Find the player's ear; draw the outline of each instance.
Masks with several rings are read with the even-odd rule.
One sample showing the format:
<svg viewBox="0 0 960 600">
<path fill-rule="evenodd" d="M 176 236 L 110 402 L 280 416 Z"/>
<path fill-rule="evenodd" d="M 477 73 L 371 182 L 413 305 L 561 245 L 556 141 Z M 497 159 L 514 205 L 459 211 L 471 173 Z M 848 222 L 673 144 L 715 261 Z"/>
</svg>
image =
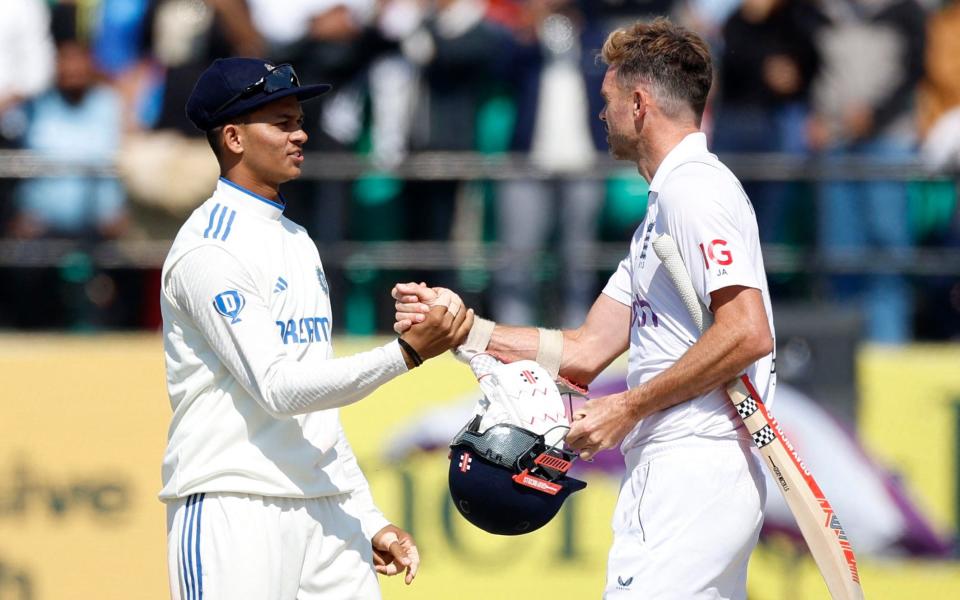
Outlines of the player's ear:
<svg viewBox="0 0 960 600">
<path fill-rule="evenodd" d="M 222 137 L 222 144 L 225 154 L 241 155 L 243 153 L 244 139 L 242 132 L 242 128 L 237 124 L 233 123 L 229 123 L 223 126 Z"/>
<path fill-rule="evenodd" d="M 638 130 L 642 127 L 643 119 L 649 107 L 649 94 L 644 88 L 638 85 L 633 88 L 631 100 L 632 102 L 632 114 L 635 125 Z"/>
</svg>

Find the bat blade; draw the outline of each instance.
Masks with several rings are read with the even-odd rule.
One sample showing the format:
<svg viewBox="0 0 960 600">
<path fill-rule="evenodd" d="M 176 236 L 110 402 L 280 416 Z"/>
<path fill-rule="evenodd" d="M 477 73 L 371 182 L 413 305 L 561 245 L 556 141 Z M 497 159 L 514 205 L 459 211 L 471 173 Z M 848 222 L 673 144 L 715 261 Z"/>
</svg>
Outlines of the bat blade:
<svg viewBox="0 0 960 600">
<path fill-rule="evenodd" d="M 766 467 L 770 471 L 797 523 L 831 595 L 834 600 L 860 600 L 864 598 L 855 553 L 832 506 L 793 446 L 785 436 L 779 424 L 767 409 L 745 373 L 727 387 L 728 396 L 736 408 L 755 443 Z"/>
<path fill-rule="evenodd" d="M 831 595 L 834 600 L 860 600 L 864 598 L 854 551 L 831 505 L 792 445 L 783 433 L 777 421 L 767 409 L 747 376 L 743 374 L 727 385 L 727 394 L 754 440 L 766 467 L 770 471 L 798 525 Z M 653 243 L 653 247 L 698 328 L 702 331 L 707 320 L 675 242 L 669 235 L 661 235 Z"/>
</svg>

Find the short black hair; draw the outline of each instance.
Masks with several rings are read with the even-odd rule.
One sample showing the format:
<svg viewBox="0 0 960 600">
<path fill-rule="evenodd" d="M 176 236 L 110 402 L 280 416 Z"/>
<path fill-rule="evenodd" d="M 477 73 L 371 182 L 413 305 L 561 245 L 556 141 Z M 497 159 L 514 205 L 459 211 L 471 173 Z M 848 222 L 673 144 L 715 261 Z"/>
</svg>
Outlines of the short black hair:
<svg viewBox="0 0 960 600">
<path fill-rule="evenodd" d="M 205 131 L 206 139 L 218 161 L 222 160 L 223 151 L 222 138 L 223 127 L 228 124 L 242 124 L 246 123 L 246 115 L 240 115 L 231 119 L 224 123 Z"/>
<path fill-rule="evenodd" d="M 223 151 L 222 138 L 223 125 L 218 126 L 210 129 L 205 132 L 206 139 L 218 161 L 221 160 Z"/>
</svg>

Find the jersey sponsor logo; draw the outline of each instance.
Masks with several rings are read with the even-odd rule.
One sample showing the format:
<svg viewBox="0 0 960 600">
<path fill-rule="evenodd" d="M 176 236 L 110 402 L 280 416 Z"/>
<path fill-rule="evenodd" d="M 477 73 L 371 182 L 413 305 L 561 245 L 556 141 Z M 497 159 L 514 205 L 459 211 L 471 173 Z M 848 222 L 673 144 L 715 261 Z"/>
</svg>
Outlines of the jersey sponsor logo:
<svg viewBox="0 0 960 600">
<path fill-rule="evenodd" d="M 726 266 L 732 264 L 733 260 L 732 253 L 728 250 L 724 249 L 728 244 L 727 240 L 719 239 L 714 239 L 706 247 L 702 242 L 699 247 L 705 263 L 706 268 L 710 269 L 710 263 L 712 262 L 722 266 Z M 724 274 L 727 271 L 723 270 Z"/>
<path fill-rule="evenodd" d="M 234 324 L 240 321 L 239 314 L 245 306 L 245 298 L 238 290 L 229 290 L 220 293 L 213 299 L 213 305 L 216 311 L 223 316 L 231 319 L 230 324 Z"/>
<path fill-rule="evenodd" d="M 279 293 L 284 291 L 287 289 L 288 285 L 287 281 L 282 277 L 278 277 L 277 281 L 275 284 L 273 291 L 275 293 Z"/>
<path fill-rule="evenodd" d="M 625 579 L 621 576 L 617 576 L 617 581 L 618 585 L 617 588 L 621 590 L 625 590 L 629 589 L 629 588 L 632 583 L 634 579 L 632 576 Z"/>
<path fill-rule="evenodd" d="M 649 325 L 655 327 L 659 327 L 659 321 L 658 317 L 651 307 L 650 303 L 643 299 L 636 293 L 631 306 L 631 325 L 640 328 L 645 327 Z"/>
<path fill-rule="evenodd" d="M 298 319 L 280 320 L 275 322 L 279 329 L 282 342 L 286 345 L 291 344 L 307 344 L 317 342 L 330 342 L 330 320 L 326 317 L 306 317 Z"/>
</svg>

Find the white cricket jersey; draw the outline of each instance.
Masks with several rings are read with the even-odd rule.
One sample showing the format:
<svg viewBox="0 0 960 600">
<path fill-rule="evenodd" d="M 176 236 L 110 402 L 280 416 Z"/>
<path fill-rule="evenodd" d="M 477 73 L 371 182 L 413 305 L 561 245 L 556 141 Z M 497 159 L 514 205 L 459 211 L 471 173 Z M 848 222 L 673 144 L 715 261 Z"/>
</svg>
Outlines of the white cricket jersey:
<svg viewBox="0 0 960 600">
<path fill-rule="evenodd" d="M 737 178 L 707 149 L 705 134 L 691 133 L 667 154 L 651 181 L 646 217 L 631 239 L 630 252 L 606 284 L 603 293 L 631 308 L 630 348 L 627 384 L 631 389 L 657 375 L 675 363 L 701 335 L 651 244 L 661 234 L 669 234 L 677 243 L 687 271 L 702 303 L 710 308 L 711 292 L 736 284 L 761 290 L 772 334 L 773 330 L 772 313 L 754 211 Z M 625 453 L 631 448 L 694 436 L 725 438 L 750 438 L 724 390 L 719 389 L 646 417 L 625 437 L 622 448 Z M 775 383 L 775 358 L 773 352 L 751 365 L 746 371 L 764 401 L 771 404 Z"/>
<path fill-rule="evenodd" d="M 161 499 L 170 500 L 201 492 L 231 492 L 282 497 L 321 497 L 351 492 L 363 509 L 363 530 L 370 536 L 387 523 L 372 502 L 368 486 L 340 425 L 337 407 L 357 401 L 407 369 L 396 340 L 370 351 L 343 358 L 333 358 L 331 310 L 327 284 L 315 244 L 304 229 L 282 215 L 282 206 L 221 178 L 214 195 L 193 212 L 179 232 L 163 266 L 161 299 L 168 388 L 173 414 L 163 466 Z"/>
</svg>

